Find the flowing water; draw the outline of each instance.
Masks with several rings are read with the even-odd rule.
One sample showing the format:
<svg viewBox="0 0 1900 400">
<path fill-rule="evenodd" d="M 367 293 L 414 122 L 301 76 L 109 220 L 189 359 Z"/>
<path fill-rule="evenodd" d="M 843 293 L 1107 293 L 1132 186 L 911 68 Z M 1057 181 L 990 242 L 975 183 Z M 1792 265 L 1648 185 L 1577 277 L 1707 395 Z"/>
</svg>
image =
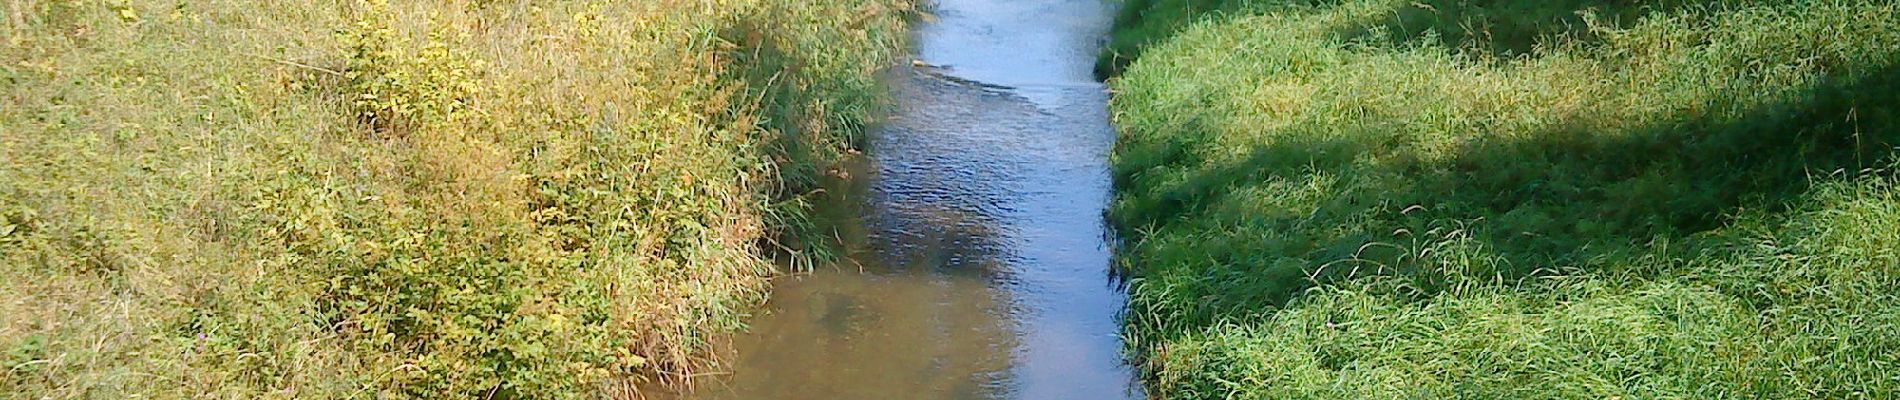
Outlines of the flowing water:
<svg viewBox="0 0 1900 400">
<path fill-rule="evenodd" d="M 1132 372 L 1119 355 L 1117 314 L 1126 300 L 1109 275 L 1109 236 L 1101 216 L 1111 190 L 1106 157 L 1115 137 L 1106 113 L 1107 92 L 1090 74 L 1095 52 L 1113 16 L 1108 0 L 938 0 L 930 7 L 935 20 L 919 24 L 914 41 L 920 65 L 900 67 L 889 78 L 891 113 L 872 138 L 872 154 L 822 211 L 837 223 L 848 253 L 846 261 L 775 280 L 772 299 L 735 343 L 728 374 L 699 379 L 693 398 L 712 399 L 1129 399 L 1142 397 Z"/>
</svg>

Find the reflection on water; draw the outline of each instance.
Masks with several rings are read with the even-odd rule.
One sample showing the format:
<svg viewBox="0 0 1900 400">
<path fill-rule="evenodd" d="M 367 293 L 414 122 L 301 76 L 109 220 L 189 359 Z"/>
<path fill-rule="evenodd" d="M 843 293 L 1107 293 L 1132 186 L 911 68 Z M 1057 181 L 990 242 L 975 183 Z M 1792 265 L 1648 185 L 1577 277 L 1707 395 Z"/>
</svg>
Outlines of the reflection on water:
<svg viewBox="0 0 1900 400">
<path fill-rule="evenodd" d="M 1101 212 L 1110 194 L 1106 155 L 1114 139 L 1106 113 L 1107 93 L 1090 78 L 1091 58 L 1112 11 L 1105 0 L 940 0 L 934 3 L 937 22 L 919 28 L 917 40 L 920 59 L 943 68 L 896 70 L 889 79 L 892 113 L 873 138 L 872 155 L 856 180 L 830 191 L 841 195 L 823 211 L 838 225 L 849 254 L 846 260 L 802 275 L 778 278 L 766 309 L 751 321 L 751 332 L 734 339 L 729 374 L 702 379 L 692 398 L 721 399 L 1109 399 L 1141 397 L 1130 370 L 1120 359 L 1116 314 L 1125 300 L 1108 277 L 1109 252 Z"/>
</svg>

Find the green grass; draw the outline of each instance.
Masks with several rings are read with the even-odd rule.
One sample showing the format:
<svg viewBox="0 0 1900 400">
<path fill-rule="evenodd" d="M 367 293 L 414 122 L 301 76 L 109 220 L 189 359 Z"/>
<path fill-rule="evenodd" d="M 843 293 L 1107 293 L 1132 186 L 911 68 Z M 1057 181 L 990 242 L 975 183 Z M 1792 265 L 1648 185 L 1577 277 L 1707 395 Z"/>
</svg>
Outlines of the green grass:
<svg viewBox="0 0 1900 400">
<path fill-rule="evenodd" d="M 712 364 L 710 342 L 734 329 L 763 296 L 770 244 L 795 229 L 814 175 L 847 148 L 874 103 L 874 73 L 897 55 L 907 3 L 896 1 L 668 1 L 623 3 L 588 1 L 163 1 L 23 0 L 0 4 L 0 263 L 0 398 L 372 398 L 395 397 L 526 398 L 634 397 L 633 382 L 655 378 L 674 384 Z"/>
<path fill-rule="evenodd" d="M 1243 0 L 1126 0 L 1121 2 L 1114 24 L 1115 28 L 1111 33 L 1098 58 L 1094 71 L 1098 78 L 1107 78 L 1118 74 L 1146 48 L 1182 29 L 1192 22 L 1228 11 L 1233 11 L 1240 6 L 1248 3 Z"/>
<path fill-rule="evenodd" d="M 1900 287 L 1900 201 L 1894 169 L 1900 125 L 1900 7 L 1889 1 L 1526 2 L 1341 0 L 1317 2 L 1246 1 L 1177 33 L 1122 26 L 1150 44 L 1116 82 L 1113 109 L 1123 134 L 1113 158 L 1117 191 L 1109 218 L 1130 238 L 1119 259 L 1133 276 L 1129 332 L 1158 395 L 1170 398 L 1883 398 L 1900 395 L 1900 310 L 1891 305 Z"/>
<path fill-rule="evenodd" d="M 1345 39 L 1361 39 L 1374 35 L 1389 45 L 1407 46 L 1431 33 L 1433 44 L 1464 50 L 1474 50 L 1506 58 L 1534 53 L 1543 44 L 1560 41 L 1569 44 L 1591 43 L 1601 40 L 1592 29 L 1591 25 L 1624 28 L 1653 13 L 1714 4 L 1746 4 L 1757 0 L 1652 0 L 1629 2 L 1608 2 L 1601 0 L 1554 0 L 1527 2 L 1452 0 L 1425 0 L 1387 8 L 1374 14 L 1360 15 L 1361 19 L 1331 27 L 1333 37 Z M 1100 79 L 1116 76 L 1145 50 L 1193 24 L 1235 16 L 1246 16 L 1289 7 L 1329 7 L 1350 3 L 1345 0 L 1124 0 L 1120 6 L 1113 30 L 1098 58 L 1095 72 Z"/>
</svg>

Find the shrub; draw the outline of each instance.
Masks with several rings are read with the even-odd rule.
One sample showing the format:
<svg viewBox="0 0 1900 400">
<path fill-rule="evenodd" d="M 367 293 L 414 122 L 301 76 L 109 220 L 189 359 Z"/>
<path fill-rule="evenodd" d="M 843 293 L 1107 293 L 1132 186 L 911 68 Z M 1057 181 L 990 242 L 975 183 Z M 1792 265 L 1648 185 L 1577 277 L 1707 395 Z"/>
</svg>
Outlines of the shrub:
<svg viewBox="0 0 1900 400">
<path fill-rule="evenodd" d="M 343 72 L 352 105 L 364 121 L 380 130 L 387 130 L 395 126 L 436 125 L 447 123 L 459 113 L 469 111 L 481 88 L 480 73 L 484 65 L 445 41 L 448 34 L 440 29 L 431 32 L 419 51 L 411 51 L 410 46 L 385 20 L 390 12 L 386 2 L 370 2 L 358 20 L 338 34 L 347 51 L 347 67 Z"/>
</svg>

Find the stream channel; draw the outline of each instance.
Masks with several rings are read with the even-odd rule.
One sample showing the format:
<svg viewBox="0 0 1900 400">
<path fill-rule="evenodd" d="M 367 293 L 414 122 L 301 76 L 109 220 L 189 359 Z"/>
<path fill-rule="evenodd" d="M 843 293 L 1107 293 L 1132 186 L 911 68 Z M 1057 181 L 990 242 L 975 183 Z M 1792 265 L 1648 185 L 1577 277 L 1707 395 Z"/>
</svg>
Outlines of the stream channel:
<svg viewBox="0 0 1900 400">
<path fill-rule="evenodd" d="M 837 225 L 846 251 L 841 261 L 775 280 L 770 301 L 750 322 L 750 331 L 734 338 L 727 373 L 698 379 L 690 399 L 1135 399 L 1143 397 L 1133 371 L 1122 358 L 1117 316 L 1126 298 L 1109 274 L 1111 237 L 1102 215 L 1111 191 L 1107 157 L 1115 138 L 1106 109 L 1108 91 L 1090 75 L 1096 52 L 1113 18 L 1113 2 L 1106 0 L 934 0 L 930 20 L 917 23 L 912 41 L 918 63 L 894 68 L 887 78 L 889 113 L 869 138 L 872 147 L 848 180 L 839 181 L 819 213 Z"/>
</svg>

